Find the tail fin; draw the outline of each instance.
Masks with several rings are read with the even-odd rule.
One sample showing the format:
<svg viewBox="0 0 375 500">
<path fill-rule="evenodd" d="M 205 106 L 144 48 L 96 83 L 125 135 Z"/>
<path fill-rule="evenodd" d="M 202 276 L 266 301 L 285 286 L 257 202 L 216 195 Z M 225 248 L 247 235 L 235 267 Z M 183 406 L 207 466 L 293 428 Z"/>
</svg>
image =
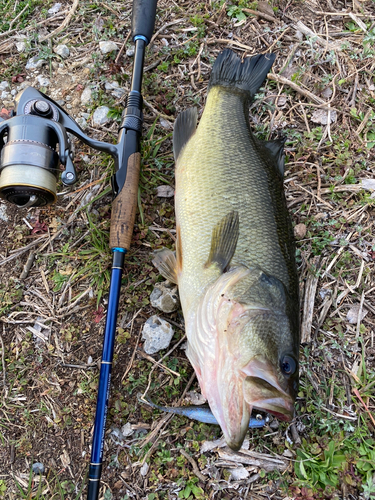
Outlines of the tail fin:
<svg viewBox="0 0 375 500">
<path fill-rule="evenodd" d="M 246 91 L 251 101 L 265 79 L 275 59 L 275 54 L 256 55 L 250 58 L 246 58 L 243 62 L 232 50 L 226 49 L 218 56 L 213 66 L 209 83 L 208 90 L 215 86 L 222 86 L 240 89 Z"/>
</svg>

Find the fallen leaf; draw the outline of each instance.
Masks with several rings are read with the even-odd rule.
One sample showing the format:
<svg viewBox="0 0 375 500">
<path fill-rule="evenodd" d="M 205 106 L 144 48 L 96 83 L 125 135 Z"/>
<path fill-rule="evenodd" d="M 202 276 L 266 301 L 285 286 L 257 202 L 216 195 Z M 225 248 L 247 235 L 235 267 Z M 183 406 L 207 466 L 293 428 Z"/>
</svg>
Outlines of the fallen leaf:
<svg viewBox="0 0 375 500">
<path fill-rule="evenodd" d="M 10 113 L 6 108 L 2 108 L 0 112 L 0 117 L 4 119 L 5 120 L 10 118 Z"/>
<path fill-rule="evenodd" d="M 316 110 L 315 110 L 311 117 L 311 121 L 315 123 L 326 125 L 328 124 L 328 111 L 323 109 L 318 109 Z M 332 110 L 330 112 L 330 123 L 334 123 L 337 119 L 337 115 L 336 111 Z"/>
<path fill-rule="evenodd" d="M 296 239 L 302 239 L 305 237 L 307 229 L 305 224 L 301 223 L 299 224 L 297 224 L 294 228 L 294 234 Z"/>
<path fill-rule="evenodd" d="M 352 324 L 357 324 L 359 315 L 360 306 L 359 304 L 355 304 L 353 305 L 352 305 L 347 314 L 347 320 Z M 367 315 L 368 311 L 367 309 L 363 307 L 362 310 L 360 320 L 361 322 L 366 315 Z"/>
<path fill-rule="evenodd" d="M 171 186 L 167 185 L 161 185 L 156 188 L 158 197 L 162 197 L 169 198 L 174 196 L 174 190 Z"/>
<path fill-rule="evenodd" d="M 104 310 L 101 306 L 95 311 L 94 312 L 94 319 L 95 323 L 99 323 L 103 317 L 104 315 Z"/>
<path fill-rule="evenodd" d="M 63 451 L 63 453 L 60 457 L 60 459 L 64 468 L 65 468 L 71 463 L 70 458 L 65 448 Z"/>
<path fill-rule="evenodd" d="M 31 234 L 43 233 L 48 232 L 48 227 L 45 223 L 41 223 L 38 221 L 36 221 L 31 232 Z"/>
<path fill-rule="evenodd" d="M 259 1 L 257 5 L 257 10 L 272 17 L 274 17 L 274 11 L 271 5 L 267 2 L 263 1 Z"/>
</svg>

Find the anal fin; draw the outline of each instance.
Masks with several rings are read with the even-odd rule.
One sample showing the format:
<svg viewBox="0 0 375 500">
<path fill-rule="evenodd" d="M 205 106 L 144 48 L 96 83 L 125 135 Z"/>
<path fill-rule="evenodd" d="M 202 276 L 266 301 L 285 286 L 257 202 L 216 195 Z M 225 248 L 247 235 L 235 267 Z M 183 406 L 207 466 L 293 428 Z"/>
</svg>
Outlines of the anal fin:
<svg viewBox="0 0 375 500">
<path fill-rule="evenodd" d="M 232 211 L 224 217 L 218 223 L 213 230 L 209 257 L 206 265 L 207 267 L 213 264 L 217 265 L 221 272 L 224 272 L 231 260 L 235 252 L 236 247 L 239 235 L 239 215 L 237 211 Z"/>
<path fill-rule="evenodd" d="M 284 175 L 285 165 L 284 159 L 285 161 L 284 145 L 287 139 L 283 137 L 275 140 L 265 141 L 257 139 L 256 138 L 256 142 L 272 162 L 275 167 L 277 172 L 283 180 Z"/>
<path fill-rule="evenodd" d="M 172 250 L 165 248 L 154 252 L 154 257 L 152 261 L 154 265 L 158 270 L 163 277 L 173 283 L 178 284 L 177 275 L 177 262 L 175 254 Z"/>
</svg>

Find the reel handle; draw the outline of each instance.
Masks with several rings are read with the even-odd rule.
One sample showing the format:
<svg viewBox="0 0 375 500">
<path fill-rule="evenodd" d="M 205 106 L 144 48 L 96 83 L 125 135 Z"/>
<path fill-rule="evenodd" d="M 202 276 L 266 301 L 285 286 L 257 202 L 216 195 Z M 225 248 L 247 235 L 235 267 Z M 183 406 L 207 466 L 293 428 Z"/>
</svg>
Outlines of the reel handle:
<svg viewBox="0 0 375 500">
<path fill-rule="evenodd" d="M 135 152 L 129 156 L 127 164 L 127 171 L 125 183 L 120 191 L 113 201 L 112 206 L 110 233 L 110 249 L 121 248 L 129 251 L 132 236 L 136 213 L 138 196 L 138 186 L 141 160 L 141 156 L 139 152 Z"/>
<path fill-rule="evenodd" d="M 150 42 L 153 33 L 156 15 L 156 10 L 157 0 L 133 0 L 132 17 L 132 37 L 134 42 L 136 37 L 142 37 L 146 38 L 146 46 Z"/>
</svg>

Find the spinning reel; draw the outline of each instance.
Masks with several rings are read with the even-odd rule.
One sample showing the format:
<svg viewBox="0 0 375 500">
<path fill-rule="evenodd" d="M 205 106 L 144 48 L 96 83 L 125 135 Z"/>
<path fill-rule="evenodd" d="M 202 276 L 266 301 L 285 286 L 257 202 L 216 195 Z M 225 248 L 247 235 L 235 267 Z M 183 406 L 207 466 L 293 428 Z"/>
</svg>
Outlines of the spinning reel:
<svg viewBox="0 0 375 500">
<path fill-rule="evenodd" d="M 115 160 L 116 173 L 112 179 L 112 186 L 115 195 L 120 191 L 126 176 L 126 168 L 118 170 L 126 156 L 124 138 L 127 132 L 139 133 L 142 125 L 141 111 L 131 106 L 124 109 L 124 121 L 120 128 L 119 143 L 114 145 L 89 138 L 74 120 L 52 99 L 32 87 L 28 87 L 17 96 L 15 109 L 9 119 L 4 120 L 0 117 L 0 197 L 5 200 L 21 208 L 45 206 L 56 202 L 56 191 L 59 174 L 64 185 L 69 186 L 76 182 L 77 177 L 73 162 L 73 155 L 67 132 L 71 133 L 92 148 L 111 154 Z M 140 100 L 130 92 L 127 101 Z M 141 102 L 135 102 L 136 106 L 141 107 Z M 63 171 L 59 167 L 59 162 L 63 167 Z"/>
</svg>

